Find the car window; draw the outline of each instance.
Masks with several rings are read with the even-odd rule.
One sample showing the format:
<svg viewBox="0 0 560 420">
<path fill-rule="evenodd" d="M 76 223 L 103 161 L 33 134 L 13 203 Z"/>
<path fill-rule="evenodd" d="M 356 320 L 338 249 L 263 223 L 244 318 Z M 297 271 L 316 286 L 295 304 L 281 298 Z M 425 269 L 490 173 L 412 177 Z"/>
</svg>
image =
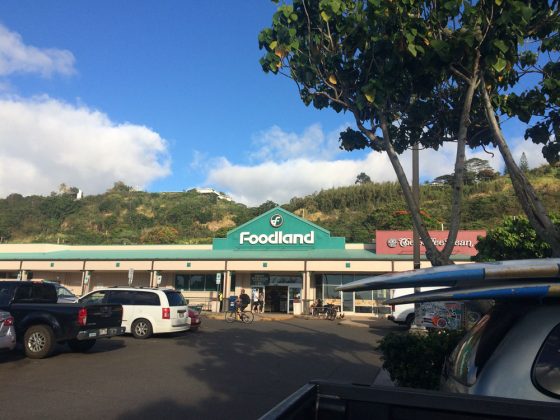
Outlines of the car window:
<svg viewBox="0 0 560 420">
<path fill-rule="evenodd" d="M 545 341 L 536 358 L 532 371 L 533 381 L 537 387 L 544 392 L 556 398 L 560 398 L 560 324 L 558 324 L 551 332 Z"/>
<path fill-rule="evenodd" d="M 169 304 L 169 306 L 185 306 L 186 302 L 183 296 L 180 292 L 171 290 L 165 290 L 164 293 L 166 294 Z"/>
<path fill-rule="evenodd" d="M 81 303 L 91 304 L 95 304 L 104 303 L 105 295 L 106 297 L 106 292 L 104 291 L 96 291 L 86 296 L 81 299 L 80 300 Z"/>
<path fill-rule="evenodd" d="M 76 297 L 71 291 L 66 288 L 62 286 L 58 286 L 58 296 L 61 297 L 70 298 L 74 298 Z"/>
<path fill-rule="evenodd" d="M 139 292 L 133 292 L 135 293 L 134 302 L 135 305 L 143 305 L 156 306 L 160 306 L 160 301 L 159 297 L 156 293 L 143 291 L 141 292 L 137 291 Z"/>
<path fill-rule="evenodd" d="M 457 381 L 467 386 L 471 386 L 476 383 L 477 378 L 484 366 L 506 334 L 522 314 L 526 313 L 528 307 L 522 304 L 512 305 L 503 304 L 501 305 L 496 305 L 491 312 L 483 317 L 463 338 L 452 353 L 448 361 L 448 373 Z"/>
<path fill-rule="evenodd" d="M 107 292 L 107 303 L 115 304 L 128 305 L 132 305 L 134 300 L 134 291 L 114 290 Z"/>
<path fill-rule="evenodd" d="M 26 301 L 43 302 L 56 302 L 57 298 L 56 290 L 51 284 L 31 283 L 26 284 L 22 284 L 17 288 L 15 296 L 15 300 L 22 302 Z"/>
<path fill-rule="evenodd" d="M 14 292 L 15 286 L 16 285 L 10 284 L 6 285 L 1 285 L 0 288 L 0 305 L 7 305 L 9 304 Z"/>
</svg>

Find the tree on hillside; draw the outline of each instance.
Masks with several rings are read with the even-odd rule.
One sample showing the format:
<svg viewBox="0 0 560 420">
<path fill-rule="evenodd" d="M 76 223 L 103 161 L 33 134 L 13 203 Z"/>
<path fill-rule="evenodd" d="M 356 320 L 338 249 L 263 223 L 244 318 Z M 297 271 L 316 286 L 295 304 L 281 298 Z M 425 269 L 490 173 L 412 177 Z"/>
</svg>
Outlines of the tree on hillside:
<svg viewBox="0 0 560 420">
<path fill-rule="evenodd" d="M 519 168 L 522 172 L 527 173 L 529 169 L 528 161 L 526 156 L 524 152 L 523 152 L 520 159 L 519 164 Z"/>
<path fill-rule="evenodd" d="M 478 1 L 447 0 L 443 6 L 430 1 L 386 0 L 325 0 L 318 2 L 294 0 L 292 5 L 281 5 L 274 16 L 272 27 L 262 31 L 259 37 L 260 46 L 268 52 L 260 61 L 264 70 L 287 75 L 296 81 L 302 101 L 320 109 L 329 107 L 337 111 L 349 111 L 354 117 L 358 131 L 347 129 L 341 136 L 342 147 L 348 151 L 368 147 L 388 154 L 421 237 L 425 243 L 427 234 L 397 156 L 415 143 L 438 150 L 445 140 L 457 142 L 449 239 L 441 254 L 431 246 L 426 254 L 435 265 L 447 263 L 461 215 L 461 195 L 463 180 L 465 143 L 472 147 L 496 144 L 503 157 L 520 203 L 538 234 L 560 253 L 560 233 L 552 224 L 532 187 L 513 159 L 499 126 L 498 111 L 520 116 L 523 112 L 543 117 L 548 122 L 547 129 L 555 131 L 555 107 L 546 105 L 546 100 L 558 102 L 560 83 L 553 77 L 560 69 L 550 64 L 559 54 L 550 54 L 541 72 L 543 80 L 541 89 L 525 96 L 512 96 L 514 101 L 501 94 L 507 89 L 518 85 L 522 76 L 530 72 L 536 64 L 530 48 L 521 47 L 526 42 L 537 41 L 540 54 L 558 51 L 558 2 L 537 1 L 522 2 L 514 0 Z M 535 125 L 532 139 L 544 143 L 545 156 L 558 158 L 557 137 L 535 136 Z"/>
<path fill-rule="evenodd" d="M 355 184 L 361 184 L 372 183 L 372 181 L 371 179 L 366 173 L 362 172 L 361 173 L 357 175 L 356 179 Z"/>
<path fill-rule="evenodd" d="M 107 192 L 115 192 L 120 193 L 125 192 L 129 192 L 134 190 L 135 189 L 131 186 L 126 185 L 123 181 L 118 181 L 114 183 L 112 188 L 108 189 Z"/>
</svg>

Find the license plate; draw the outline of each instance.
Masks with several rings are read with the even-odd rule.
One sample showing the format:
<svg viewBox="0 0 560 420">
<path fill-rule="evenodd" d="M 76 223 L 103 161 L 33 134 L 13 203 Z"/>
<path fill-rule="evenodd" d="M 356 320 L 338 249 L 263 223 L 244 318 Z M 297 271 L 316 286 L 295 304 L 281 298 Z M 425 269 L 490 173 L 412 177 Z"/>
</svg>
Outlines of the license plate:
<svg viewBox="0 0 560 420">
<path fill-rule="evenodd" d="M 184 318 L 185 314 L 183 313 L 179 313 L 179 318 Z"/>
<path fill-rule="evenodd" d="M 107 328 L 102 328 L 104 329 L 99 329 L 99 335 L 107 335 Z"/>
</svg>

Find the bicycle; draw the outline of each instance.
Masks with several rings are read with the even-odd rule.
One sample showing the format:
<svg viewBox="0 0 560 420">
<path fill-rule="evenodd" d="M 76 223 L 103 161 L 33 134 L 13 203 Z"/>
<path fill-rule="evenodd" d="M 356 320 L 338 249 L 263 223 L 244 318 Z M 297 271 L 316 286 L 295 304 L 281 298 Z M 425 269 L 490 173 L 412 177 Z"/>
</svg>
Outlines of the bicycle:
<svg viewBox="0 0 560 420">
<path fill-rule="evenodd" d="M 331 304 L 328 304 L 323 306 L 313 307 L 311 311 L 311 316 L 318 318 L 324 316 L 326 320 L 335 320 L 337 317 L 337 307 Z M 339 314 L 339 318 L 343 318 L 345 314 Z"/>
<path fill-rule="evenodd" d="M 226 322 L 231 323 L 237 320 L 238 317 L 241 322 L 248 324 L 253 322 L 254 318 L 254 314 L 251 312 L 240 311 L 237 307 L 236 310 L 230 310 L 225 313 L 225 318 Z"/>
</svg>

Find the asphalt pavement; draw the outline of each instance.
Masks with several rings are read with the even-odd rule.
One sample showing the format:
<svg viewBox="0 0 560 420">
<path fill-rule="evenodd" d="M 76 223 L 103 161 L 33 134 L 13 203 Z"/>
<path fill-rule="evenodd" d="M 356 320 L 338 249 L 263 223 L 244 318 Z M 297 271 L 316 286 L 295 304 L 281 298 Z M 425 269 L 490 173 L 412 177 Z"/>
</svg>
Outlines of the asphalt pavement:
<svg viewBox="0 0 560 420">
<path fill-rule="evenodd" d="M 258 322 L 247 325 L 237 322 L 230 324 L 221 319 L 204 318 L 200 331 L 158 336 L 145 340 L 137 340 L 128 336 L 99 341 L 90 352 L 83 354 L 73 353 L 60 344 L 53 356 L 42 360 L 24 359 L 21 350 L 0 355 L 0 380 L 2 384 L 0 395 L 0 418 L 13 419 L 41 418 L 46 419 L 145 419 L 157 417 L 169 419 L 190 419 L 257 418 L 311 379 L 319 379 L 366 384 L 372 384 L 380 370 L 381 362 L 375 348 L 378 339 L 397 327 L 386 320 L 368 321 L 366 327 L 323 320 L 289 319 Z"/>
</svg>

